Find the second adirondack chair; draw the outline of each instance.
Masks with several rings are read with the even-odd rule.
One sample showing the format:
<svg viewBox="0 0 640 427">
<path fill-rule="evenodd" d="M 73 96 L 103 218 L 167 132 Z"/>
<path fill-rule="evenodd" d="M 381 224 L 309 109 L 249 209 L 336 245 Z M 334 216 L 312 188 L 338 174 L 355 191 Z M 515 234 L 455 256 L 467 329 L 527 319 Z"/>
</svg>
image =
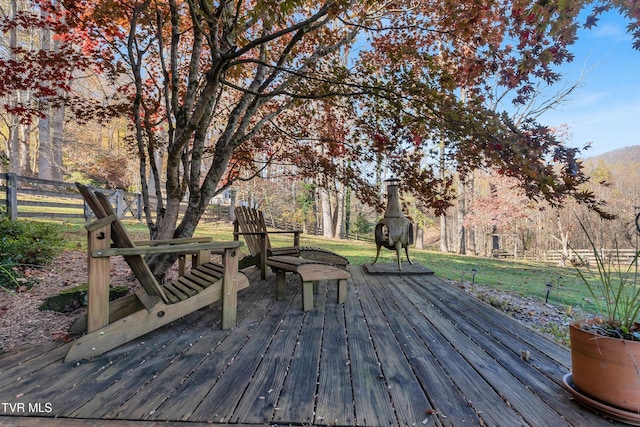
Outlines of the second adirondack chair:
<svg viewBox="0 0 640 427">
<path fill-rule="evenodd" d="M 256 264 L 260 268 L 262 280 L 266 278 L 267 261 L 268 257 L 277 256 L 293 256 L 315 261 L 320 264 L 327 264 L 343 268 L 348 265 L 348 260 L 342 256 L 334 252 L 320 248 L 300 246 L 300 230 L 267 230 L 266 225 L 262 211 L 256 209 L 241 206 L 235 208 L 234 239 L 238 240 L 239 236 L 243 236 L 251 255 L 240 260 L 240 269 Z M 293 245 L 285 247 L 273 247 L 269 239 L 269 234 L 290 234 L 293 238 Z"/>
</svg>

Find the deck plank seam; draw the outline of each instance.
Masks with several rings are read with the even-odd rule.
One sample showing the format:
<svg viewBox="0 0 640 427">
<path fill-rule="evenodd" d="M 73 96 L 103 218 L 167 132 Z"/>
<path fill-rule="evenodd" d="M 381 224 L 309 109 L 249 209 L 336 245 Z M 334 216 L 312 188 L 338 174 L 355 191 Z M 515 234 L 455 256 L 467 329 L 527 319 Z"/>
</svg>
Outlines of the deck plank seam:
<svg viewBox="0 0 640 427">
<path fill-rule="evenodd" d="M 214 328 L 220 324 L 221 320 L 210 316 L 215 316 L 220 311 L 220 304 L 216 303 L 213 307 L 206 308 L 198 311 L 205 313 L 205 317 L 210 318 L 214 321 L 207 327 L 207 323 L 201 324 L 203 318 L 197 321 L 189 324 L 187 329 L 182 330 L 176 338 L 177 340 L 183 335 L 185 330 L 190 329 L 195 329 L 206 325 L 206 331 L 198 336 L 194 342 L 188 343 L 183 346 L 183 350 L 166 362 L 163 369 L 159 370 L 160 374 L 156 375 L 145 384 L 129 396 L 120 406 L 109 409 L 104 415 L 114 418 L 121 416 L 122 411 L 140 396 L 144 390 L 151 382 L 158 381 L 165 369 L 177 361 L 184 357 L 184 354 L 192 349 L 209 336 L 222 334 L 223 336 L 217 341 L 217 345 L 220 345 L 221 341 L 229 335 L 230 331 L 220 331 Z M 128 378 L 135 373 L 136 369 L 144 369 L 141 363 L 121 375 L 118 381 L 126 384 Z M 241 303 L 248 299 L 248 293 L 242 292 L 239 295 Z M 151 416 L 159 406 L 147 411 L 147 416 Z M 189 319 L 186 317 L 175 323 Z M 239 312 L 241 318 L 243 318 L 242 312 Z M 118 392 L 115 389 L 111 394 Z M 179 325 L 174 324 L 174 327 Z M 123 377 L 126 380 L 122 381 Z"/>
<path fill-rule="evenodd" d="M 275 332 L 280 327 L 282 319 L 286 316 L 291 307 L 293 300 L 290 298 L 288 302 L 280 301 L 273 305 L 278 309 L 265 311 L 263 316 L 259 323 L 267 325 L 272 324 L 266 320 L 273 320 L 278 325 L 274 328 L 268 328 L 272 331 L 267 339 L 270 344 Z M 224 381 L 225 376 L 228 370 L 239 369 L 238 360 L 251 357 L 248 350 L 253 344 L 253 340 L 259 339 L 255 337 L 266 333 L 256 325 L 254 329 L 256 332 L 249 335 L 238 350 L 232 363 L 227 364 L 223 372 L 220 372 L 219 378 Z M 199 403 L 193 410 L 190 417 L 195 417 L 195 421 L 215 421 L 205 414 L 207 408 L 211 406 L 212 395 L 217 392 L 217 387 L 221 384 L 219 380 L 216 384 L 211 386 L 206 394 Z M 248 382 L 242 391 L 237 391 L 241 394 L 239 394 L 232 409 L 222 409 L 217 403 L 213 402 L 213 408 L 224 412 L 220 414 L 215 413 L 216 416 L 220 416 L 220 422 L 229 422 L 233 416 L 234 411 L 244 395 L 248 387 Z M 255 365 L 251 365 L 254 374 L 262 360 Z"/>
<path fill-rule="evenodd" d="M 544 353 L 552 360 L 568 369 L 570 368 L 569 363 L 571 359 L 560 360 L 557 355 L 557 349 L 562 347 L 563 353 L 568 354 L 567 349 L 551 340 L 528 326 L 520 322 L 490 305 L 478 300 L 463 292 L 466 298 L 457 300 L 464 304 L 472 310 L 474 314 L 485 319 L 510 335 L 513 335 L 518 341 L 524 341 L 523 335 L 527 335 L 527 340 L 534 339 L 539 346 L 538 350 Z M 450 295 L 455 295 L 454 290 L 444 282 L 433 277 L 427 279 L 433 286 L 438 286 L 439 290 L 447 292 Z M 496 317 L 512 320 L 516 320 L 516 322 L 501 322 L 493 321 L 491 316 L 487 313 L 490 313 Z M 416 277 L 411 279 L 416 288 L 423 288 Z M 490 309 L 489 312 L 477 309 L 478 303 L 482 303 L 484 307 Z M 510 328 L 505 327 L 505 323 L 510 323 Z M 556 354 L 552 354 L 551 348 L 552 346 Z M 463 313 L 466 317 L 469 313 L 465 312 Z"/>
<path fill-rule="evenodd" d="M 198 384 L 193 384 L 194 381 L 198 381 L 200 377 L 196 374 L 202 374 L 202 370 L 206 370 L 209 366 L 206 362 L 210 361 L 214 349 L 218 350 L 224 346 L 231 338 L 231 334 L 225 334 L 223 338 L 217 341 L 215 346 L 210 348 L 203 356 L 194 368 L 190 372 L 189 376 L 182 378 L 180 382 L 156 409 L 153 417 L 149 416 L 148 418 L 159 420 L 167 420 L 174 416 L 174 412 L 172 404 L 172 398 L 177 397 L 178 401 L 181 397 L 180 392 L 182 389 L 190 387 L 197 388 Z M 252 304 L 245 304 L 241 305 L 241 312 L 246 311 L 242 318 L 243 322 L 247 322 L 254 313 L 263 316 L 255 307 L 261 304 L 261 300 L 257 298 Z M 215 378 L 207 390 L 210 390 L 221 377 L 221 372 L 227 368 L 223 368 L 215 372 Z M 181 420 L 185 422 L 193 411 L 193 408 L 184 415 Z M 241 328 L 244 323 L 238 323 L 237 329 Z M 257 296 L 257 290 L 254 288 L 253 296 Z M 224 363 L 228 366 L 229 360 L 225 359 Z M 250 302 L 253 299 L 249 298 Z M 167 409 L 166 405 L 170 406 Z"/>
<path fill-rule="evenodd" d="M 208 335 L 213 331 L 218 331 L 221 320 L 219 319 L 214 325 L 210 326 L 205 334 L 201 334 L 197 340 L 188 344 L 179 354 L 175 354 L 173 358 L 166 363 L 162 369 L 157 369 L 161 372 L 163 372 L 170 367 L 173 363 L 177 363 L 185 357 L 185 354 L 202 341 L 207 339 Z M 104 415 L 113 418 L 119 418 L 123 410 L 126 406 L 130 405 L 132 400 L 137 398 L 144 389 L 150 386 L 151 383 L 158 381 L 156 375 L 139 388 L 126 399 L 124 404 L 123 404 Z M 154 407 L 147 410 L 148 415 L 151 415 L 169 398 L 170 394 L 165 397 L 165 399 Z M 183 382 L 192 374 L 195 368 L 183 377 Z M 218 340 L 214 348 L 221 344 L 221 340 Z M 225 335 L 223 339 L 229 334 L 229 331 L 224 331 Z M 203 358 L 199 363 L 202 363 Z"/>
<path fill-rule="evenodd" d="M 255 401 L 256 397 L 249 394 L 257 387 L 264 387 L 256 383 L 256 379 L 259 378 L 258 373 L 271 362 L 270 357 L 271 353 L 280 353 L 279 346 L 284 344 L 281 340 L 287 341 L 287 337 L 282 337 L 279 335 L 288 333 L 284 328 L 291 320 L 292 312 L 287 310 L 286 315 L 272 335 L 271 339 L 261 355 L 261 360 L 255 368 L 253 373 L 249 381 L 249 385 L 244 391 L 232 411 L 230 411 L 232 421 L 237 423 L 244 422 L 259 422 L 256 420 L 249 420 L 244 418 L 242 413 L 247 411 L 245 407 L 251 404 L 250 401 Z M 273 389 L 264 393 L 258 395 L 258 399 L 264 400 L 266 405 L 261 412 L 264 414 L 260 422 L 272 422 L 278 407 L 277 404 L 281 390 L 281 385 L 274 386 L 272 383 Z M 285 373 L 285 378 L 293 359 L 292 358 L 296 348 L 295 343 L 298 339 L 302 326 L 302 322 L 293 321 L 293 324 L 300 323 L 295 332 L 296 338 L 290 350 L 286 356 L 286 366 L 281 366 Z M 271 399 L 267 399 L 267 395 L 277 391 L 277 395 Z M 304 313 L 295 313 L 295 316 L 303 317 Z M 295 299 L 293 297 L 290 304 L 294 304 Z M 272 400 L 272 404 L 267 401 Z M 281 382 L 284 383 L 284 377 Z"/>
<path fill-rule="evenodd" d="M 46 387 L 42 387 L 37 383 L 34 388 L 24 388 L 23 394 L 29 396 L 29 399 L 37 400 L 46 398 L 52 403 L 60 400 L 64 401 L 61 397 L 89 381 L 94 377 L 88 373 L 94 372 L 94 375 L 98 375 L 113 364 L 124 358 L 128 354 L 138 348 L 145 345 L 144 343 L 152 339 L 161 335 L 165 328 L 174 326 L 177 321 L 157 330 L 153 331 L 153 335 L 142 342 L 138 342 L 133 349 L 118 355 L 113 359 L 96 358 L 98 366 L 95 366 L 92 361 L 77 362 L 75 368 L 87 374 L 80 376 L 80 381 L 67 385 L 65 389 L 55 389 L 56 385 L 63 381 L 64 385 L 64 378 L 56 378 L 53 382 L 49 381 Z M 204 314 L 195 312 L 189 315 L 202 317 Z M 156 352 L 161 350 L 163 346 L 159 346 L 152 350 Z M 30 394 L 32 390 L 36 390 L 35 394 Z M 51 391 L 55 391 L 55 395 L 50 395 Z M 114 351 L 107 353 L 112 355 Z M 100 364 L 101 359 L 105 361 Z"/>
</svg>

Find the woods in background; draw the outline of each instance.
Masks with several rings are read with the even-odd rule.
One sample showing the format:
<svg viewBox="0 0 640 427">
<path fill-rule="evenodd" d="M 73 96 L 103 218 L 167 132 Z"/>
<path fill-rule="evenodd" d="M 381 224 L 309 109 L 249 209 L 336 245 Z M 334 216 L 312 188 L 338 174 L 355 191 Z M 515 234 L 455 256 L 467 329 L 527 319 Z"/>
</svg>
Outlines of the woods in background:
<svg viewBox="0 0 640 427">
<path fill-rule="evenodd" d="M 116 0 L 87 2 L 28 0 L 1 0 L 2 47 L 0 93 L 3 98 L 3 169 L 55 179 L 75 174 L 113 186 L 135 186 L 143 193 L 145 218 L 151 239 L 191 236 L 214 195 L 257 178 L 289 188 L 304 217 L 309 215 L 310 188 L 327 237 L 344 237 L 356 200 L 379 211 L 384 200 L 381 181 L 391 175 L 402 180 L 403 190 L 424 232 L 432 215 L 446 221 L 453 206 L 459 207 L 454 220 L 441 222 L 441 232 L 457 227 L 440 239 L 443 250 L 480 251 L 487 232 L 465 218 L 465 212 L 478 211 L 483 196 L 479 177 L 494 173 L 511 178 L 506 187 L 516 184 L 523 196 L 554 211 L 575 202 L 605 219 L 613 216 L 596 189 L 587 186 L 588 177 L 579 160 L 581 149 L 568 147 L 557 132 L 536 121 L 535 115 L 513 113 L 512 105 L 527 107 L 541 85 L 550 85 L 561 79 L 554 67 L 572 58 L 570 50 L 579 25 L 594 26 L 598 15 L 613 8 L 630 19 L 629 33 L 639 40 L 640 4 L 621 0 L 551 2 L 500 0 L 428 2 L 311 1 L 255 2 L 174 0 L 151 2 Z M 148 261 L 159 276 L 174 260 L 158 256 Z M 494 217 L 490 235 L 506 234 L 508 226 Z M 155 195 L 158 201 L 152 209 L 149 196 Z M 583 7 L 588 9 L 586 21 L 581 20 Z"/>
</svg>

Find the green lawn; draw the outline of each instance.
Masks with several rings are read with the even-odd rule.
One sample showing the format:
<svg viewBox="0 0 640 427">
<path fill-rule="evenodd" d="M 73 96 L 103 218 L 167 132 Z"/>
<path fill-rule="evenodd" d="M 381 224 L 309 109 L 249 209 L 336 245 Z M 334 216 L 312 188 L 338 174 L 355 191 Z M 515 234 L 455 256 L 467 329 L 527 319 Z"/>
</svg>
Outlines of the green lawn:
<svg viewBox="0 0 640 427">
<path fill-rule="evenodd" d="M 544 301 L 546 296 L 546 285 L 549 281 L 554 284 L 549 299 L 550 303 L 582 308 L 591 312 L 595 311 L 595 306 L 590 302 L 592 298 L 573 267 L 560 267 L 550 264 L 510 261 L 471 256 L 462 256 L 425 250 L 411 249 L 409 252 L 413 262 L 425 265 L 441 278 L 457 281 L 475 282 L 497 289 L 539 299 Z M 302 245 L 319 246 L 333 250 L 345 256 L 355 265 L 374 261 L 376 250 L 374 243 L 359 241 L 334 241 L 305 235 Z M 395 252 L 383 249 L 380 262 L 395 262 Z"/>
</svg>

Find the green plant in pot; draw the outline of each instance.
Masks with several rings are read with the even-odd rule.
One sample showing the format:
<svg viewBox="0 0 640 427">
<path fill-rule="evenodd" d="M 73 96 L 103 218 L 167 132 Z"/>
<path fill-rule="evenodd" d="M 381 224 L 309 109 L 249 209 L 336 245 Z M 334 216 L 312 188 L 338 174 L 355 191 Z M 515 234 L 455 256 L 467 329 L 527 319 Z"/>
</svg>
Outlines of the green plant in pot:
<svg viewBox="0 0 640 427">
<path fill-rule="evenodd" d="M 589 291 L 598 309 L 598 317 L 576 322 L 570 326 L 570 333 L 572 372 L 565 377 L 565 385 L 584 402 L 615 418 L 629 422 L 640 423 L 640 325 L 637 321 L 640 313 L 640 287 L 638 283 L 638 257 L 640 252 L 636 252 L 629 263 L 622 261 L 616 244 L 616 252 L 610 261 L 604 252 L 599 251 L 584 225 L 580 223 L 589 241 L 597 269 L 596 276 L 597 280 L 593 281 L 578 267 L 576 267 L 582 281 Z M 581 265 L 586 265 L 585 260 L 578 256 Z"/>
</svg>

